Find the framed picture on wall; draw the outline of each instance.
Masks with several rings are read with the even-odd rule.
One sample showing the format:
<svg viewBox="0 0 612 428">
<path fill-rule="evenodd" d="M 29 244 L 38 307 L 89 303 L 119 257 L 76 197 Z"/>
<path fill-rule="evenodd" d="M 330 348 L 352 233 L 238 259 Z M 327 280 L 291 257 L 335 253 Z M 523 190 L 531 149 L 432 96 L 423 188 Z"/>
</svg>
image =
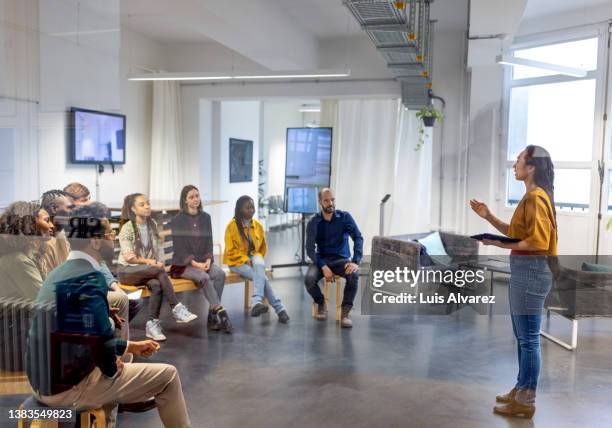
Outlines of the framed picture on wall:
<svg viewBox="0 0 612 428">
<path fill-rule="evenodd" d="M 246 140 L 230 138 L 229 143 L 229 159 L 230 183 L 248 182 L 252 182 L 253 162 L 253 140 Z"/>
</svg>

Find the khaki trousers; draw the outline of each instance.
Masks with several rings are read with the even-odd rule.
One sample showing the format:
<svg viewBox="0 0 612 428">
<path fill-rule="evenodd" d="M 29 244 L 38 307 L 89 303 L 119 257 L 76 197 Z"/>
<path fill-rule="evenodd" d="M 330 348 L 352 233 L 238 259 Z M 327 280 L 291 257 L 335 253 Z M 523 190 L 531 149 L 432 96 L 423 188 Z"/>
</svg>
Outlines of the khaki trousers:
<svg viewBox="0 0 612 428">
<path fill-rule="evenodd" d="M 97 367 L 76 386 L 69 390 L 52 396 L 40 396 L 35 393 L 36 399 L 50 406 L 59 406 L 74 407 L 77 411 L 98 408 L 105 409 L 107 427 L 112 428 L 116 427 L 117 404 L 122 403 L 131 403 L 142 402 L 154 397 L 162 423 L 167 428 L 187 428 L 191 426 L 185 403 L 179 376 L 175 367 L 171 365 L 152 363 L 126 363 L 121 372 L 113 378 L 105 377 Z"/>
</svg>

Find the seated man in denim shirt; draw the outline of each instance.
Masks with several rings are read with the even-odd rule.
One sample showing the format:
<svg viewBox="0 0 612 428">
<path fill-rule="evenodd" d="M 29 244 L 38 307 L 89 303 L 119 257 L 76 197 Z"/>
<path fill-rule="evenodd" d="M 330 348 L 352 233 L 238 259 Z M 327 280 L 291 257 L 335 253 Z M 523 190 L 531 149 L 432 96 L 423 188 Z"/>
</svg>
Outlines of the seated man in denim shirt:
<svg viewBox="0 0 612 428">
<path fill-rule="evenodd" d="M 328 188 L 322 188 L 319 193 L 319 204 L 322 212 L 316 214 L 308 223 L 307 230 L 306 250 L 309 257 L 313 262 L 306 274 L 305 281 L 306 289 L 318 305 L 317 320 L 325 320 L 327 316 L 327 310 L 324 297 L 318 285 L 319 280 L 324 277 L 329 281 L 333 281 L 336 274 L 346 279 L 342 304 L 342 311 L 341 326 L 345 328 L 353 327 L 350 314 L 358 287 L 358 267 L 363 254 L 363 238 L 355 222 L 349 213 L 335 209 L 335 199 L 333 191 Z M 349 235 L 353 241 L 353 257 L 351 257 L 348 240 Z"/>
</svg>

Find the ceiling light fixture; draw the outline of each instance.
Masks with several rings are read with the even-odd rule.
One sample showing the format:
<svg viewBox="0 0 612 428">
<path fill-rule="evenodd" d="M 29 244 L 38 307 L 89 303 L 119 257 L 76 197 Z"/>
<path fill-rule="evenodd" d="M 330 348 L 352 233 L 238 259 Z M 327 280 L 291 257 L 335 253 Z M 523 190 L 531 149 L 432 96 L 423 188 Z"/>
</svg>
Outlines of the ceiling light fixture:
<svg viewBox="0 0 612 428">
<path fill-rule="evenodd" d="M 247 80 L 278 80 L 301 79 L 333 78 L 346 77 L 350 76 L 350 70 L 317 70 L 313 71 L 292 71 L 274 72 L 242 73 L 234 75 L 215 73 L 165 73 L 167 72 L 141 74 L 128 76 L 128 80 L 137 81 L 174 80 L 181 81 L 195 81 L 199 80 L 208 81 Z"/>
<path fill-rule="evenodd" d="M 574 77 L 586 77 L 588 73 L 586 70 L 554 64 L 537 61 L 508 55 L 498 55 L 495 61 L 499 64 L 513 66 L 523 66 L 557 72 L 557 73 Z"/>
</svg>

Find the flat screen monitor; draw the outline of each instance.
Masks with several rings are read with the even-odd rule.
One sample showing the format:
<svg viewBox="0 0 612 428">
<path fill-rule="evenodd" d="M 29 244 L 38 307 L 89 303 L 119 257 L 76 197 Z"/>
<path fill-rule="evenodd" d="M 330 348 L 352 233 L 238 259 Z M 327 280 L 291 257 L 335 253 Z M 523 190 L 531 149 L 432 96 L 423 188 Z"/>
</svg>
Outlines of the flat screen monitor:
<svg viewBox="0 0 612 428">
<path fill-rule="evenodd" d="M 318 193 L 320 189 L 330 186 L 332 141 L 332 127 L 305 127 L 303 128 L 287 128 L 286 155 L 285 188 L 286 212 L 295 213 L 318 213 Z"/>
<path fill-rule="evenodd" d="M 125 164 L 126 156 L 125 136 L 126 132 L 126 115 L 96 111 L 72 107 L 71 116 L 73 125 L 69 145 L 71 162 L 81 164 Z"/>
</svg>

